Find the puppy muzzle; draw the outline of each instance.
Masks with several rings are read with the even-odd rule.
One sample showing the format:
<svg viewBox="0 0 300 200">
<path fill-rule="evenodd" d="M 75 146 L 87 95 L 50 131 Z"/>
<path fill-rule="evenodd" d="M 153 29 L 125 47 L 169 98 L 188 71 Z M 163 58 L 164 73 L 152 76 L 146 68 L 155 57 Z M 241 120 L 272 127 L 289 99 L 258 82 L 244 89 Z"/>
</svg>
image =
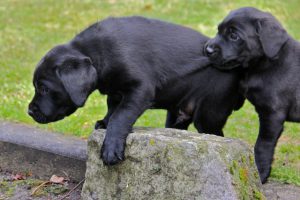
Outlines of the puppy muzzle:
<svg viewBox="0 0 300 200">
<path fill-rule="evenodd" d="M 48 123 L 47 117 L 42 114 L 39 109 L 38 106 L 32 103 L 30 103 L 28 109 L 27 113 L 28 111 L 28 113 L 36 122 L 41 123 L 43 124 Z"/>
</svg>

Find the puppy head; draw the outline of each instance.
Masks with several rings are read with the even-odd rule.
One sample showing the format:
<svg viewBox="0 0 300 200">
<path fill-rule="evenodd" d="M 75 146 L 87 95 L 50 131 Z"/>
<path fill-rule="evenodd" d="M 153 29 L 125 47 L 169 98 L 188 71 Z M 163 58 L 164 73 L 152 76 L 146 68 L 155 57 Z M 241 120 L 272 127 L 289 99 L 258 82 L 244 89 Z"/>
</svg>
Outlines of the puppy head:
<svg viewBox="0 0 300 200">
<path fill-rule="evenodd" d="M 249 61 L 263 57 L 266 57 L 270 59 L 274 59 L 282 47 L 288 39 L 288 35 L 279 22 L 269 13 L 263 12 L 257 9 L 249 7 L 245 7 L 232 11 L 223 21 L 218 27 L 218 32 L 215 38 L 208 41 L 204 48 L 206 55 L 210 57 L 211 61 L 219 68 L 224 69 L 231 69 L 239 66 L 248 67 Z"/>
<path fill-rule="evenodd" d="M 33 82 L 35 89 L 35 94 L 28 108 L 28 114 L 32 116 L 34 120 L 40 123 L 47 123 L 59 120 L 75 112 L 77 108 L 83 106 L 89 94 L 95 89 L 97 81 L 97 73 L 90 59 L 67 45 L 62 45 L 54 48 L 47 53 L 38 64 L 34 73 Z"/>
</svg>

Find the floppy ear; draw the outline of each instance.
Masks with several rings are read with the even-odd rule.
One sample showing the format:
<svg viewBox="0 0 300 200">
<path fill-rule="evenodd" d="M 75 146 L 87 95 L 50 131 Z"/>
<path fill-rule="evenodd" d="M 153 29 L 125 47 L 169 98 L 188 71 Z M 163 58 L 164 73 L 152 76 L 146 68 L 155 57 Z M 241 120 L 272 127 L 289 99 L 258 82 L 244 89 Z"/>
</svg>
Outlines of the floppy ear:
<svg viewBox="0 0 300 200">
<path fill-rule="evenodd" d="M 97 81 L 97 74 L 96 70 L 92 64 L 91 60 L 87 57 L 83 57 L 79 58 L 75 57 L 69 57 L 61 64 L 57 68 L 56 72 L 66 90 L 74 103 L 79 107 L 83 106 L 88 96 L 95 88 Z"/>
<path fill-rule="evenodd" d="M 272 58 L 276 56 L 283 45 L 287 40 L 288 39 L 288 35 L 286 31 L 277 20 L 272 17 L 268 18 L 266 18 L 258 20 L 257 23 L 257 31 L 263 50 L 267 57 Z"/>
</svg>

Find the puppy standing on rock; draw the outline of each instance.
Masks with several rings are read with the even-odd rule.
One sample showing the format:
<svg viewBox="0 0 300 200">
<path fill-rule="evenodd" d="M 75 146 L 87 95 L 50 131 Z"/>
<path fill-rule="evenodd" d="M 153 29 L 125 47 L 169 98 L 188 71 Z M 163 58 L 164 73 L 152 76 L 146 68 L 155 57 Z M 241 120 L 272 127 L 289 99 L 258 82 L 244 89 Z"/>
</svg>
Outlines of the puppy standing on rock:
<svg viewBox="0 0 300 200">
<path fill-rule="evenodd" d="M 254 106 L 259 116 L 260 126 L 259 133 L 255 147 L 255 158 L 262 182 L 266 182 L 271 170 L 271 165 L 276 144 L 283 130 L 283 125 L 285 121 L 300 122 L 300 53 L 300 44 L 290 36 L 277 20 L 270 13 L 264 12 L 254 8 L 248 7 L 232 11 L 223 21 L 219 26 L 217 36 L 209 41 L 206 46 L 206 52 L 215 66 L 221 69 L 226 70 L 236 67 L 244 67 L 243 71 L 244 77 L 241 83 L 241 92 Z"/>
<path fill-rule="evenodd" d="M 110 165 L 115 164 L 124 159 L 124 153 L 126 138 L 137 118 L 148 108 L 162 108 L 168 110 L 166 127 L 186 129 L 192 121 L 199 131 L 223 136 L 222 129 L 228 117 L 234 109 L 238 109 L 243 104 L 244 98 L 238 94 L 238 73 L 225 73 L 213 68 L 202 68 L 209 64 L 209 59 L 203 55 L 203 48 L 208 38 L 191 29 L 157 20 L 148 19 L 140 17 L 127 17 L 125 18 L 110 18 L 89 27 L 68 43 L 54 47 L 42 59 L 35 70 L 33 82 L 35 89 L 35 95 L 29 106 L 28 112 L 38 123 L 46 123 L 59 120 L 71 114 L 79 107 L 83 106 L 89 94 L 97 89 L 103 94 L 107 94 L 108 111 L 104 119 L 96 122 L 96 128 L 107 128 L 106 135 L 102 148 L 101 155 L 104 163 Z"/>
</svg>

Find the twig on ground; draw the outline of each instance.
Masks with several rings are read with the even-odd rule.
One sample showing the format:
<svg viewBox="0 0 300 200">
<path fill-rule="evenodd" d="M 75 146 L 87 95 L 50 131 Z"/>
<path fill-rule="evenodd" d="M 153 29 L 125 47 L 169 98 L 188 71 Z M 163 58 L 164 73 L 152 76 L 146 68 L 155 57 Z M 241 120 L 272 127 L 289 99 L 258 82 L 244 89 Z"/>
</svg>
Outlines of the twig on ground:
<svg viewBox="0 0 300 200">
<path fill-rule="evenodd" d="M 61 172 L 63 172 L 65 176 L 65 180 L 68 181 L 70 181 L 69 175 L 64 171 Z"/>
<path fill-rule="evenodd" d="M 35 194 L 38 190 L 44 186 L 49 183 L 52 183 L 50 181 L 46 181 L 44 182 L 38 186 L 32 191 L 31 196 L 35 195 Z"/>
<path fill-rule="evenodd" d="M 69 196 L 72 192 L 78 188 L 85 180 L 85 178 L 82 180 L 73 188 L 65 195 L 61 198 L 58 200 L 62 200 Z"/>
</svg>

